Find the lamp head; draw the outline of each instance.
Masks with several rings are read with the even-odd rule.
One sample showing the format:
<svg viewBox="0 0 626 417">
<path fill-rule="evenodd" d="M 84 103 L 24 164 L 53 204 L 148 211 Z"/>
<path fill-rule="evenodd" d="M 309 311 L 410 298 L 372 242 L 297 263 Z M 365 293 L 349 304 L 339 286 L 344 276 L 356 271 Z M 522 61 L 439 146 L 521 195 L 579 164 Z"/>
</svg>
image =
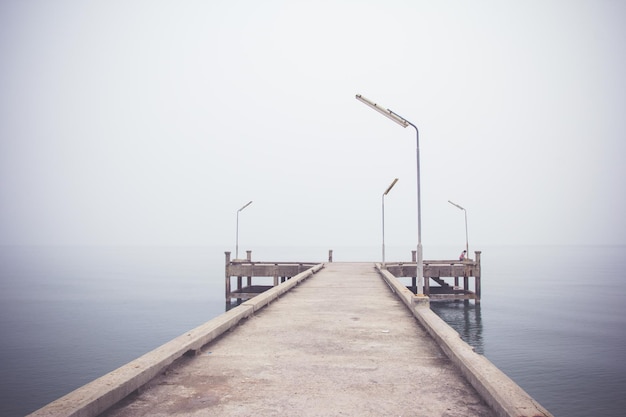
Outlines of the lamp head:
<svg viewBox="0 0 626 417">
<path fill-rule="evenodd" d="M 448 201 L 449 203 L 455 206 L 460 209 L 465 211 L 465 209 L 459 205 L 449 200 Z"/>
<path fill-rule="evenodd" d="M 411 124 L 409 122 L 392 111 L 381 106 L 367 99 L 359 94 L 356 94 L 356 99 L 364 103 L 382 114 L 400 125 L 405 128 Z"/>
<path fill-rule="evenodd" d="M 398 180 L 398 178 L 395 178 L 384 193 L 384 195 L 387 195 L 389 192 L 391 190 Z"/>
<path fill-rule="evenodd" d="M 244 209 L 252 203 L 252 201 L 249 201 L 249 202 L 239 209 L 238 212 L 242 211 Z"/>
</svg>

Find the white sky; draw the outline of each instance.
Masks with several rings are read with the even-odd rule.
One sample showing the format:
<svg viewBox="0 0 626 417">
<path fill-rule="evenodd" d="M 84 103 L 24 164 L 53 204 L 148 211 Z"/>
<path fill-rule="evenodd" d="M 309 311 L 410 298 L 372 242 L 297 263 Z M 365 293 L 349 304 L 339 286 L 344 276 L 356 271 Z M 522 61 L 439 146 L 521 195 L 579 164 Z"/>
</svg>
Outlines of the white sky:
<svg viewBox="0 0 626 417">
<path fill-rule="evenodd" d="M 422 207 L 422 240 L 427 254 L 428 245 L 465 245 L 464 213 L 447 202 L 451 200 L 467 208 L 470 246 L 497 244 L 626 244 L 626 114 L 626 2 L 618 0 L 432 1 L 323 1 L 52 1 L 0 1 L 0 244 L 216 244 L 235 248 L 237 210 L 251 199 L 253 204 L 240 213 L 239 250 L 266 245 L 379 245 L 381 240 L 381 195 L 395 177 L 400 180 L 385 199 L 385 238 L 388 245 L 414 245 L 417 240 L 415 130 L 401 127 L 354 99 L 358 93 L 402 115 L 420 128 Z"/>
</svg>

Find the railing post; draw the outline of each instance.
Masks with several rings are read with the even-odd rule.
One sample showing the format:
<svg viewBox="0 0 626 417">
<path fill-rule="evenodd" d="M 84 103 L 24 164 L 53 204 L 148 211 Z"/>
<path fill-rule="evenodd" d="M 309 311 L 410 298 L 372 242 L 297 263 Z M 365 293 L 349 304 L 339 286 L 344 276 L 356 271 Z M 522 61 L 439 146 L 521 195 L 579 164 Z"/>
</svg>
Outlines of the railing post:
<svg viewBox="0 0 626 417">
<path fill-rule="evenodd" d="M 417 293 L 417 278 L 416 276 L 412 276 L 412 288 L 415 293 Z M 415 250 L 413 250 L 411 251 L 412 255 L 412 262 L 417 262 L 417 255 L 416 257 L 417 251 Z"/>
<path fill-rule="evenodd" d="M 247 250 L 246 253 L 246 257 L 247 261 L 251 262 L 251 250 Z M 251 276 L 247 276 L 247 286 L 251 288 L 252 284 Z M 253 266 L 251 266 L 251 269 L 253 269 Z"/>
<path fill-rule="evenodd" d="M 475 251 L 475 263 L 476 263 L 474 272 L 475 284 L 476 303 L 480 303 L 481 295 L 481 269 L 480 265 L 481 261 L 481 251 Z"/>
<path fill-rule="evenodd" d="M 229 305 L 230 305 L 231 300 L 230 295 L 231 291 L 230 284 L 230 266 L 229 268 L 230 262 L 231 252 L 226 250 L 225 255 L 225 300 L 228 306 Z"/>
</svg>

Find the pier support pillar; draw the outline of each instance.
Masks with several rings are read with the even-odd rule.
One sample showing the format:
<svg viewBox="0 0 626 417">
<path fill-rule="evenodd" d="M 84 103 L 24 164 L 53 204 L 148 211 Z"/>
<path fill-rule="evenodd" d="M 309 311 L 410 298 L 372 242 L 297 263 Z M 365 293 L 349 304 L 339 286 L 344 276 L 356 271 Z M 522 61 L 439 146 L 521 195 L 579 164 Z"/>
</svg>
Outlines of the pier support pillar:
<svg viewBox="0 0 626 417">
<path fill-rule="evenodd" d="M 412 291 L 417 294 L 417 278 L 416 276 L 412 276 Z M 417 252 L 416 250 L 412 250 L 412 262 L 417 262 L 417 255 L 416 257 Z"/>
<path fill-rule="evenodd" d="M 475 251 L 475 256 L 476 270 L 474 273 L 475 285 L 476 303 L 480 303 L 481 295 L 481 266 L 480 268 L 481 262 L 481 251 Z"/>
<path fill-rule="evenodd" d="M 225 297 L 227 305 L 230 305 L 230 295 L 231 291 L 230 278 L 230 273 L 229 268 L 231 252 L 226 250 L 225 255 Z"/>
<path fill-rule="evenodd" d="M 252 286 L 252 281 L 251 276 L 247 276 L 246 279 L 247 286 L 248 288 Z M 251 262 L 251 250 L 247 250 L 246 253 L 246 258 L 248 262 Z"/>
</svg>

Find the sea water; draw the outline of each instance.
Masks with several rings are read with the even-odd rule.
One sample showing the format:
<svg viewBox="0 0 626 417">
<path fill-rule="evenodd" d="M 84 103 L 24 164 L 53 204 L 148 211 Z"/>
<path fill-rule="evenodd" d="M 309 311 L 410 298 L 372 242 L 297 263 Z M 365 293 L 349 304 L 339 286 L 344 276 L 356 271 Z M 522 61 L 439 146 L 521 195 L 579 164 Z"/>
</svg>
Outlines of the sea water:
<svg viewBox="0 0 626 417">
<path fill-rule="evenodd" d="M 130 361 L 224 312 L 224 247 L 0 247 L 0 416 L 19 416 L 27 414 Z M 482 251 L 482 302 L 433 302 L 431 307 L 480 353 L 484 355 L 556 416 L 621 416 L 626 408 L 626 319 L 624 274 L 619 261 L 624 246 L 549 246 L 469 248 Z M 252 255 L 254 260 L 323 262 L 328 260 L 328 248 L 280 248 L 254 248 Z M 380 249 L 372 247 L 333 249 L 333 261 L 380 261 Z M 454 248 L 424 248 L 425 259 L 452 259 L 458 256 Z M 390 248 L 386 250 L 386 260 L 410 260 L 410 248 Z"/>
<path fill-rule="evenodd" d="M 482 257 L 482 299 L 480 304 L 468 303 L 432 303 L 433 310 L 448 322 L 467 341 L 556 416 L 622 416 L 626 407 L 626 318 L 626 287 L 619 259 L 625 247 L 597 246 L 582 247 L 544 246 L 486 248 Z"/>
</svg>

